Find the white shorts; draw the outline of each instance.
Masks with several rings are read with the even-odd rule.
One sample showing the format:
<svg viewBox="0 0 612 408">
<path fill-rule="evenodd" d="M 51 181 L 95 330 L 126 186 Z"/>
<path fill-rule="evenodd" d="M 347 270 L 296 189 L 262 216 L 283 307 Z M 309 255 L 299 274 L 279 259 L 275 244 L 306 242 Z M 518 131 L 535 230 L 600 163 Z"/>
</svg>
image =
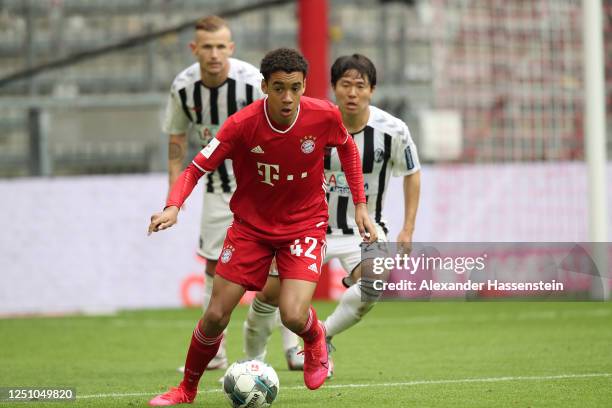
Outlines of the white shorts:
<svg viewBox="0 0 612 408">
<path fill-rule="evenodd" d="M 334 258 L 338 258 L 343 268 L 347 271 L 348 275 L 351 275 L 353 271 L 362 261 L 361 246 L 360 246 L 363 241 L 362 237 L 359 234 L 357 228 L 355 228 L 356 233 L 352 235 L 342 235 L 328 234 L 326 235 L 327 245 L 324 263 L 329 261 Z M 383 229 L 380 225 L 376 224 L 378 238 L 378 242 L 386 242 L 387 238 Z"/>
<path fill-rule="evenodd" d="M 227 230 L 233 219 L 233 215 L 228 205 L 232 195 L 231 193 L 204 193 L 198 254 L 208 260 L 217 261 L 221 253 Z"/>
</svg>

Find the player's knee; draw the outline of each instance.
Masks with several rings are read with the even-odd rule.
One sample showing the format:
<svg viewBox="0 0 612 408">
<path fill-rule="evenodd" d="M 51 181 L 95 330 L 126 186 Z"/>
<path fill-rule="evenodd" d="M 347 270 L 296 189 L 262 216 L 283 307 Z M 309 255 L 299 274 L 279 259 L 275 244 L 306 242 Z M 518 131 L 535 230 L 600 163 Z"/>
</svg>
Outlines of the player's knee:
<svg viewBox="0 0 612 408">
<path fill-rule="evenodd" d="M 361 298 L 362 303 L 370 305 L 368 310 L 379 300 L 382 294 L 382 291 L 376 287 L 374 279 L 368 278 L 362 278 L 357 281 L 357 284 L 360 286 Z"/>
<path fill-rule="evenodd" d="M 230 318 L 231 314 L 224 311 L 223 308 L 214 306 L 209 306 L 206 311 L 204 315 L 204 321 L 213 328 L 223 330 L 228 325 Z"/>
<path fill-rule="evenodd" d="M 298 332 L 302 330 L 308 319 L 308 307 L 304 308 L 299 305 L 292 305 L 286 308 L 281 308 L 280 314 L 283 325 L 294 332 Z"/>
</svg>

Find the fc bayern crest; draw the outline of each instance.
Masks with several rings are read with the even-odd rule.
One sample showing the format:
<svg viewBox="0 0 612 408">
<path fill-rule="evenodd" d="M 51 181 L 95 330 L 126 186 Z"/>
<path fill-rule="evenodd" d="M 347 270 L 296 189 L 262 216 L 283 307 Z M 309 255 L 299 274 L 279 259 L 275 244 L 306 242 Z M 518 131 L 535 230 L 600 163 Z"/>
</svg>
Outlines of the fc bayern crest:
<svg viewBox="0 0 612 408">
<path fill-rule="evenodd" d="M 234 248 L 230 246 L 229 246 L 222 251 L 221 258 L 221 262 L 224 263 L 224 264 L 229 262 L 233 254 Z"/>
<path fill-rule="evenodd" d="M 303 153 L 308 154 L 312 153 L 314 151 L 315 147 L 315 143 L 316 137 L 312 136 L 307 136 L 301 139 L 301 149 Z"/>
</svg>

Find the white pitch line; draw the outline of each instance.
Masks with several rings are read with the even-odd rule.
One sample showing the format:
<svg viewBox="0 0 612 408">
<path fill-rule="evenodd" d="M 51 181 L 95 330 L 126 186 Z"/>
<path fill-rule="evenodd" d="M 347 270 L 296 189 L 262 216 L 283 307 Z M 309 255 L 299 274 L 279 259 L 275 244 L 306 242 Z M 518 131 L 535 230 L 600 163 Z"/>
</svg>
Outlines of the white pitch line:
<svg viewBox="0 0 612 408">
<path fill-rule="evenodd" d="M 612 377 L 612 373 L 588 373 L 584 374 L 570 374 L 543 376 L 513 376 L 501 377 L 479 378 L 451 379 L 441 380 L 424 380 L 401 382 L 378 383 L 360 384 L 337 384 L 325 385 L 323 389 L 359 388 L 382 387 L 395 387 L 425 385 L 433 385 L 467 383 L 509 382 L 510 381 L 539 381 L 586 378 L 603 377 Z M 136 396 L 149 396 L 156 395 L 155 391 L 143 393 L 119 393 L 97 394 L 77 396 L 77 399 L 110 398 L 118 398 Z M 306 390 L 305 386 L 293 386 L 281 388 L 284 390 Z M 221 392 L 221 389 L 200 390 L 197 394 L 214 393 Z"/>
</svg>

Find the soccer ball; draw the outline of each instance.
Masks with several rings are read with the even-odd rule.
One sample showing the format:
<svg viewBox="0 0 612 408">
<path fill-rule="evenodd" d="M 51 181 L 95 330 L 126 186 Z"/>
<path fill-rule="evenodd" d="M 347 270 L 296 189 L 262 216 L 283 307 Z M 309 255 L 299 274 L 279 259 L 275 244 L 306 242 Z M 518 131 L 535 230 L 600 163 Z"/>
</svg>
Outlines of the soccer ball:
<svg viewBox="0 0 612 408">
<path fill-rule="evenodd" d="M 227 370 L 224 376 L 223 383 L 223 390 L 231 406 L 235 408 L 248 408 L 269 407 L 277 396 L 279 389 L 279 380 L 277 375 L 272 367 L 258 360 L 247 360 L 233 363 Z"/>
</svg>

